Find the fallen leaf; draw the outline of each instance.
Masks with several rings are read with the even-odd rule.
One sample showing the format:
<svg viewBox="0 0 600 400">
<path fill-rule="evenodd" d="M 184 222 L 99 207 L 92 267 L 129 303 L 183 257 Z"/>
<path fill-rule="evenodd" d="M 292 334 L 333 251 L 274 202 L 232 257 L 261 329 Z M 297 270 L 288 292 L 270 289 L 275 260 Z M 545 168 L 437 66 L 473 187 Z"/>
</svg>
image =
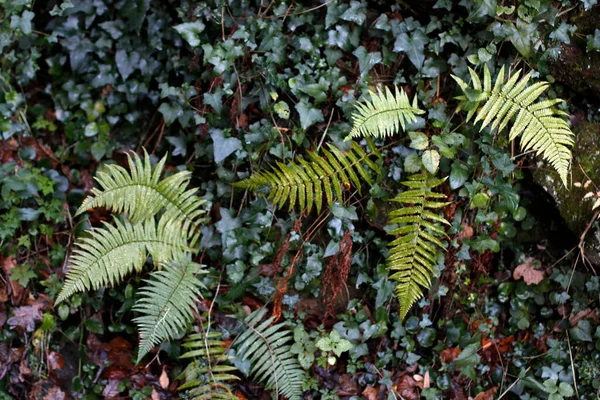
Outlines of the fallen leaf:
<svg viewBox="0 0 600 400">
<path fill-rule="evenodd" d="M 367 386 L 362 393 L 363 396 L 366 397 L 367 400 L 377 400 L 378 390 L 377 388 L 371 386 Z"/>
<path fill-rule="evenodd" d="M 33 332 L 35 328 L 35 321 L 38 321 L 42 319 L 42 315 L 40 310 L 43 306 L 43 304 L 36 304 L 32 306 L 26 306 L 18 307 L 13 309 L 13 316 L 9 318 L 7 322 L 11 327 L 16 328 L 21 331 Z"/>
<path fill-rule="evenodd" d="M 155 389 L 152 390 L 151 399 L 154 400 L 160 400 L 160 397 L 158 393 Z"/>
<path fill-rule="evenodd" d="M 420 398 L 420 395 L 418 391 L 419 386 L 413 378 L 408 375 L 402 375 L 399 382 L 395 386 L 397 392 L 403 399 L 410 400 L 415 400 Z"/>
<path fill-rule="evenodd" d="M 449 363 L 455 360 L 461 353 L 461 349 L 459 348 L 447 348 L 449 349 L 444 349 L 441 354 L 441 361 L 444 363 Z"/>
<path fill-rule="evenodd" d="M 476 397 L 472 400 L 494 400 L 494 395 L 498 389 L 498 387 L 497 386 L 489 389 L 476 395 Z"/>
<path fill-rule="evenodd" d="M 167 389 L 169 385 L 169 381 L 170 382 L 165 369 L 163 368 L 161 375 L 159 379 L 160 386 L 164 389 Z"/>
<path fill-rule="evenodd" d="M 2 268 L 4 272 L 10 279 L 10 288 L 13 289 L 9 292 L 12 292 L 13 304 L 15 304 L 15 300 L 19 298 L 25 289 L 23 286 L 16 281 L 14 281 L 10 278 L 12 275 L 12 270 L 17 267 L 16 261 L 13 256 L 9 256 L 5 258 L 0 257 L 2 261 Z"/>
<path fill-rule="evenodd" d="M 516 280 L 523 278 L 523 279 L 527 285 L 538 284 L 543 280 L 544 276 L 544 272 L 535 268 L 535 264 L 540 264 L 533 258 L 529 256 L 524 263 L 517 266 L 513 273 L 513 278 Z"/>
<path fill-rule="evenodd" d="M 64 360 L 61 354 L 53 351 L 48 355 L 48 366 L 49 372 L 55 371 L 56 370 L 60 370 L 64 368 Z"/>
<path fill-rule="evenodd" d="M 471 239 L 474 233 L 474 232 L 473 228 L 469 225 L 465 223 L 463 223 L 461 232 L 458 233 L 457 238 L 457 239 L 462 241 L 464 239 Z"/>
<path fill-rule="evenodd" d="M 46 394 L 43 398 L 43 400 L 66 400 L 67 398 L 66 394 L 57 386 L 54 386 L 48 390 Z"/>
<path fill-rule="evenodd" d="M 120 392 L 119 387 L 121 380 L 117 379 L 109 379 L 108 383 L 105 387 L 102 393 L 105 399 L 110 399 L 118 397 Z"/>
</svg>

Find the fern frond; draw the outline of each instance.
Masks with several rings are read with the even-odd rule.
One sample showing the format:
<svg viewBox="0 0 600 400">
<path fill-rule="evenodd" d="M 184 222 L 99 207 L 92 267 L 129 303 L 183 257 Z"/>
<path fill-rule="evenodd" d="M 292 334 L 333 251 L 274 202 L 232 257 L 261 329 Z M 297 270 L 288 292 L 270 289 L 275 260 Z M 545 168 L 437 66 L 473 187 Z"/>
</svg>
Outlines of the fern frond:
<svg viewBox="0 0 600 400">
<path fill-rule="evenodd" d="M 398 235 L 397 239 L 390 243 L 391 248 L 388 255 L 387 262 L 388 267 L 393 273 L 389 278 L 398 282 L 395 291 L 400 303 L 400 317 L 402 321 L 413 305 L 422 295 L 423 290 L 430 287 L 433 268 L 436 263 L 436 253 L 438 248 L 445 249 L 445 244 L 438 238 L 445 237 L 445 232 L 441 225 L 449 225 L 448 221 L 434 212 L 450 203 L 441 201 L 446 195 L 433 192 L 431 189 L 441 184 L 446 179 L 436 179 L 424 174 L 419 174 L 408 177 L 408 181 L 402 183 L 410 189 L 397 195 L 392 201 L 400 203 L 404 206 L 390 213 L 391 219 L 390 224 L 401 224 L 389 234 Z"/>
<path fill-rule="evenodd" d="M 473 81 L 474 89 L 458 78 L 454 77 L 466 96 L 458 97 L 462 101 L 461 108 L 471 101 L 468 118 L 479 108 L 475 121 L 482 121 L 481 130 L 488 126 L 492 129 L 503 130 L 514 117 L 514 122 L 510 130 L 509 137 L 510 141 L 520 137 L 521 149 L 525 152 L 532 149 L 555 169 L 566 187 L 568 183 L 567 177 L 572 156 L 570 148 L 574 145 L 573 134 L 568 124 L 565 113 L 553 107 L 564 100 L 559 99 L 551 100 L 540 100 L 540 96 L 551 85 L 546 82 L 538 82 L 528 86 L 531 79 L 530 73 L 519 79 L 521 71 L 516 71 L 508 81 L 504 81 L 504 67 L 501 68 L 493 88 L 492 88 L 489 70 L 485 64 L 484 75 L 484 84 L 482 89 L 478 79 Z M 475 72 L 470 69 L 471 77 L 477 76 Z M 476 91 L 478 95 L 469 95 L 470 91 Z M 485 102 L 479 109 L 481 101 Z"/>
<path fill-rule="evenodd" d="M 185 378 L 185 382 L 178 390 L 190 389 L 189 394 L 193 400 L 215 399 L 222 400 L 234 400 L 238 398 L 232 393 L 229 385 L 231 382 L 240 379 L 235 375 L 230 373 L 238 370 L 234 366 L 220 364 L 231 359 L 226 353 L 227 347 L 224 342 L 220 340 L 221 332 L 212 332 L 200 333 L 189 336 L 183 346 L 189 350 L 179 358 L 201 358 L 191 362 L 177 379 L 181 379 Z"/>
<path fill-rule="evenodd" d="M 90 236 L 77 243 L 77 247 L 70 258 L 70 269 L 66 277 L 66 282 L 59 295 L 56 303 L 60 303 L 75 293 L 121 282 L 123 278 L 134 270 L 140 271 L 149 253 L 155 263 L 173 259 L 178 253 L 190 250 L 178 224 L 162 216 L 157 225 L 154 218 L 134 225 L 127 221 L 121 223 L 118 219 L 114 220 L 114 226 L 104 222 L 104 228 L 93 229 Z"/>
<path fill-rule="evenodd" d="M 416 116 L 425 112 L 419 109 L 417 103 L 417 97 L 414 96 L 412 106 L 405 91 L 396 86 L 394 95 L 387 86 L 384 90 L 378 89 L 377 93 L 370 91 L 371 101 L 358 102 L 356 105 L 356 110 L 353 114 L 353 127 L 348 138 L 354 138 L 364 136 L 369 136 L 380 137 L 391 136 L 400 132 L 400 128 L 406 131 L 406 123 L 416 121 Z"/>
<path fill-rule="evenodd" d="M 128 154 L 129 172 L 124 168 L 118 165 L 108 165 L 105 171 L 98 172 L 95 179 L 101 187 L 92 189 L 92 196 L 88 196 L 78 210 L 76 216 L 91 208 L 105 207 L 117 213 L 125 213 L 131 222 L 135 224 L 152 218 L 163 209 L 167 218 L 179 221 L 183 224 L 182 231 L 187 233 L 199 224 L 199 218 L 204 212 L 200 206 L 205 202 L 196 195 L 196 189 L 186 190 L 191 178 L 190 171 L 182 171 L 164 179 L 160 180 L 166 159 L 166 155 L 153 169 L 148 153 L 144 151 L 145 155 L 143 160 L 133 152 L 133 157 Z"/>
<path fill-rule="evenodd" d="M 140 343 L 137 363 L 155 346 L 167 339 L 174 338 L 185 333 L 188 325 L 193 319 L 193 312 L 195 308 L 195 300 L 202 297 L 201 290 L 205 288 L 195 275 L 201 272 L 201 265 L 194 263 L 188 255 L 184 255 L 175 260 L 162 264 L 163 269 L 155 271 L 151 274 L 152 279 L 144 281 L 149 284 L 140 290 L 140 297 L 133 309 L 143 315 L 134 319 L 140 332 Z"/>
<path fill-rule="evenodd" d="M 266 313 L 265 309 L 259 309 L 248 316 L 246 320 L 247 330 L 238 337 L 235 343 L 240 343 L 238 351 L 242 359 L 248 359 L 251 363 L 251 373 L 268 388 L 275 391 L 291 400 L 299 400 L 302 395 L 302 383 L 304 373 L 295 355 L 290 352 L 290 346 L 288 342 L 293 339 L 293 334 L 289 329 L 285 328 L 283 323 L 271 325 L 274 321 L 274 316 L 262 322 L 261 321 Z"/>
<path fill-rule="evenodd" d="M 324 199 L 329 206 L 334 202 L 334 194 L 340 203 L 343 203 L 342 186 L 352 184 L 360 191 L 360 184 L 359 175 L 371 186 L 371 180 L 364 164 L 373 171 L 379 174 L 381 169 L 370 159 L 368 154 L 357 144 L 353 142 L 350 150 L 343 152 L 334 146 L 329 145 L 329 150 L 324 149 L 322 156 L 312 152 L 308 153 L 312 162 L 304 159 L 286 164 L 280 163 L 268 170 L 260 170 L 249 178 L 233 184 L 238 187 L 258 192 L 267 187 L 269 192 L 266 198 L 272 200 L 275 206 L 281 207 L 287 202 L 291 211 L 298 204 L 301 212 L 310 213 L 314 205 L 319 213 Z M 373 146 L 372 151 L 376 152 Z"/>
</svg>

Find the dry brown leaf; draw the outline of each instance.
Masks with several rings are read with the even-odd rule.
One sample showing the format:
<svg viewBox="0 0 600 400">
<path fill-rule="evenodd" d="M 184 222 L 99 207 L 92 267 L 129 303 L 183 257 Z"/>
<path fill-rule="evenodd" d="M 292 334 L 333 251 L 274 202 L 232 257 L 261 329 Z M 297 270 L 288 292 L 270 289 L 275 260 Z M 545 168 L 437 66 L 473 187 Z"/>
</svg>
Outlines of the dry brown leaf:
<svg viewBox="0 0 600 400">
<path fill-rule="evenodd" d="M 48 368 L 49 372 L 51 372 L 57 370 L 62 370 L 64 367 L 64 363 L 65 363 L 63 358 L 62 355 L 56 352 L 53 351 L 49 353 L 47 360 Z"/>
<path fill-rule="evenodd" d="M 40 303 L 30 306 L 26 306 L 18 307 L 13 309 L 13 316 L 9 318 L 7 322 L 11 327 L 16 328 L 24 332 L 24 331 L 33 332 L 35 328 L 35 321 L 38 321 L 42 319 L 41 309 L 45 306 Z"/>
<path fill-rule="evenodd" d="M 400 379 L 400 381 L 395 385 L 397 393 L 403 398 L 409 400 L 415 400 L 420 398 L 418 390 L 419 386 L 413 378 L 408 375 L 403 375 Z"/>
<path fill-rule="evenodd" d="M 423 385 L 423 389 L 427 389 L 430 388 L 430 383 L 431 385 L 430 379 L 430 375 L 428 371 L 427 370 L 424 376 Z"/>
<path fill-rule="evenodd" d="M 153 390 L 151 396 L 151 400 L 160 400 L 161 398 L 158 392 L 154 389 Z"/>
<path fill-rule="evenodd" d="M 57 386 L 53 386 L 53 387 L 49 389 L 45 396 L 44 395 L 43 400 L 65 400 L 67 399 L 67 395 Z"/>
<path fill-rule="evenodd" d="M 371 386 L 367 386 L 362 393 L 363 396 L 366 397 L 367 400 L 377 400 L 378 390 L 377 388 Z"/>
<path fill-rule="evenodd" d="M 119 397 L 119 387 L 121 380 L 115 379 L 109 379 L 107 384 L 104 389 L 102 393 L 105 399 L 111 399 L 117 397 Z"/>
<path fill-rule="evenodd" d="M 498 387 L 497 386 L 489 389 L 476 395 L 476 397 L 472 400 L 494 400 L 494 395 L 498 389 Z"/>
<path fill-rule="evenodd" d="M 471 239 L 474 233 L 474 232 L 473 228 L 469 225 L 463 222 L 462 227 L 463 229 L 458 234 L 457 238 L 462 241 L 464 239 Z"/>
<path fill-rule="evenodd" d="M 163 368 L 161 375 L 159 379 L 160 386 L 164 389 L 167 389 L 169 385 L 169 381 L 170 382 L 165 369 Z"/>
<path fill-rule="evenodd" d="M 523 278 L 523 279 L 527 285 L 538 284 L 543 280 L 544 276 L 544 272 L 536 269 L 534 264 L 536 264 L 536 260 L 532 257 L 528 257 L 524 263 L 517 266 L 513 273 L 513 278 L 516 280 Z"/>
<path fill-rule="evenodd" d="M 9 256 L 5 258 L 0 257 L 2 261 L 2 268 L 6 276 L 10 278 L 12 274 L 12 270 L 17 267 L 16 261 L 13 256 Z M 12 292 L 13 304 L 15 304 L 15 299 L 19 298 L 24 289 L 24 287 L 17 282 L 10 279 L 10 288 L 13 289 L 9 292 Z"/>
<path fill-rule="evenodd" d="M 449 363 L 453 361 L 460 355 L 461 351 L 461 349 L 457 348 L 447 348 L 449 349 L 444 349 L 441 354 L 441 361 L 444 363 Z"/>
</svg>

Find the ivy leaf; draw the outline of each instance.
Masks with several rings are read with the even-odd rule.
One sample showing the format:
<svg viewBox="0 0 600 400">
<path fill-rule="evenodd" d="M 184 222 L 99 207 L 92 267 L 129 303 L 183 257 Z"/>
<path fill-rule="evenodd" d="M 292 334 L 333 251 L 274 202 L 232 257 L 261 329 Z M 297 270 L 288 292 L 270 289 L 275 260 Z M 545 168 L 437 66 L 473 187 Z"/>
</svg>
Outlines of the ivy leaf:
<svg viewBox="0 0 600 400">
<path fill-rule="evenodd" d="M 366 18 L 366 13 L 362 2 L 356 1 L 351 1 L 350 6 L 340 17 L 340 19 L 351 22 L 354 22 L 359 25 L 363 23 Z"/>
<path fill-rule="evenodd" d="M 460 368 L 476 365 L 480 362 L 480 357 L 477 353 L 479 347 L 479 343 L 472 343 L 465 347 L 460 354 L 454 361 L 454 364 Z"/>
<path fill-rule="evenodd" d="M 10 28 L 14 29 L 18 29 L 25 35 L 29 35 L 32 31 L 32 26 L 31 22 L 35 14 L 32 12 L 25 10 L 21 16 L 13 15 L 11 17 Z"/>
<path fill-rule="evenodd" d="M 139 33 L 149 8 L 150 4 L 150 0 L 127 0 L 121 7 L 119 11 L 125 18 L 127 25 L 134 29 L 135 31 Z"/>
<path fill-rule="evenodd" d="M 573 338 L 577 341 L 582 341 L 591 342 L 592 340 L 590 322 L 586 320 L 580 320 L 575 327 L 571 328 L 569 331 Z"/>
<path fill-rule="evenodd" d="M 428 150 L 423 153 L 422 159 L 424 167 L 432 174 L 435 174 L 439 166 L 440 156 L 437 150 Z"/>
<path fill-rule="evenodd" d="M 464 185 L 467 180 L 469 176 L 469 172 L 467 167 L 462 164 L 461 162 L 457 160 L 453 162 L 449 179 L 450 186 L 452 190 L 459 188 Z"/>
<path fill-rule="evenodd" d="M 383 61 L 382 56 L 380 52 L 371 52 L 367 53 L 367 51 L 364 46 L 359 46 L 353 53 L 354 56 L 356 56 L 359 62 L 359 67 L 361 76 L 365 76 L 371 69 L 374 65 L 379 64 Z"/>
<path fill-rule="evenodd" d="M 425 47 L 429 40 L 421 28 L 417 28 L 412 34 L 412 36 L 408 36 L 406 32 L 400 34 L 397 38 L 394 45 L 394 52 L 404 52 L 416 68 L 420 70 L 425 59 L 424 51 Z"/>
<path fill-rule="evenodd" d="M 587 38 L 587 50 L 588 52 L 593 50 L 600 51 L 600 31 L 599 29 L 595 29 L 593 37 L 592 35 L 588 35 Z"/>
<path fill-rule="evenodd" d="M 317 122 L 323 122 L 324 118 L 321 110 L 314 107 L 310 104 L 309 104 L 304 101 L 300 101 L 302 102 L 297 103 L 295 107 L 299 114 L 302 129 L 306 130 L 312 125 Z"/>
<path fill-rule="evenodd" d="M 487 17 L 491 17 L 495 16 L 497 5 L 497 0 L 477 0 L 475 5 L 471 11 L 467 20 L 470 22 L 484 22 Z"/>
<path fill-rule="evenodd" d="M 525 22 L 518 18 L 516 26 L 514 25 L 511 26 L 511 33 L 510 40 L 518 51 L 526 58 L 528 58 L 531 52 L 532 43 L 532 39 L 537 29 L 537 24 L 529 24 Z"/>
<path fill-rule="evenodd" d="M 559 27 L 559 28 L 554 31 L 549 35 L 550 39 L 556 40 L 566 44 L 570 44 L 570 38 L 569 34 L 575 27 L 572 25 L 562 22 Z"/>
<path fill-rule="evenodd" d="M 121 49 L 116 52 L 115 58 L 116 66 L 124 81 L 128 78 L 138 66 L 140 61 L 140 56 L 138 52 L 134 51 L 128 54 L 126 51 Z"/>
<path fill-rule="evenodd" d="M 174 29 L 187 41 L 190 46 L 195 47 L 199 46 L 201 42 L 199 36 L 200 33 L 204 31 L 205 27 L 205 24 L 198 20 L 194 22 L 184 23 L 174 26 Z"/>
<path fill-rule="evenodd" d="M 584 5 L 584 9 L 587 11 L 591 9 L 593 6 L 597 4 L 597 0 L 581 0 L 581 1 Z"/>
<path fill-rule="evenodd" d="M 429 143 L 429 141 L 428 137 L 424 133 L 418 132 L 408 132 L 408 134 L 411 140 L 409 147 L 418 150 L 424 150 L 428 147 Z"/>
<path fill-rule="evenodd" d="M 575 394 L 573 389 L 571 385 L 570 385 L 565 382 L 561 382 L 558 387 L 558 394 L 566 398 L 569 397 L 573 396 Z"/>
<path fill-rule="evenodd" d="M 165 122 L 167 126 L 171 125 L 177 118 L 183 114 L 183 111 L 180 105 L 178 104 L 171 105 L 167 103 L 162 103 L 158 110 L 158 111 L 162 113 Z"/>
<path fill-rule="evenodd" d="M 222 130 L 214 129 L 210 134 L 212 139 L 214 143 L 213 149 L 214 153 L 214 162 L 219 163 L 236 151 L 242 149 L 242 144 L 240 140 L 236 138 L 225 138 Z"/>
</svg>

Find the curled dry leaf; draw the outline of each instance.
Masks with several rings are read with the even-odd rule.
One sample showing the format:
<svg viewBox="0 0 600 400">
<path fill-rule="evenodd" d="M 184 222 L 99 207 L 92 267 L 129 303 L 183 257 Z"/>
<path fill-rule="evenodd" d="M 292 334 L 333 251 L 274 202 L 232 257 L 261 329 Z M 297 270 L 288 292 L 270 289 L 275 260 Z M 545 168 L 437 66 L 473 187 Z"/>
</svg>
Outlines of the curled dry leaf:
<svg viewBox="0 0 600 400">
<path fill-rule="evenodd" d="M 378 389 L 374 387 L 370 386 L 367 386 L 362 393 L 364 397 L 368 400 L 376 400 L 377 398 L 378 393 Z"/>
<path fill-rule="evenodd" d="M 43 306 L 43 304 L 39 303 L 31 306 L 24 306 L 13 309 L 13 316 L 7 321 L 10 326 L 24 332 L 24 331 L 33 332 L 35 328 L 35 322 L 42 319 L 41 309 Z"/>
<path fill-rule="evenodd" d="M 164 389 L 167 389 L 169 385 L 170 381 L 167 374 L 165 369 L 163 368 L 162 372 L 159 379 L 160 386 Z"/>
<path fill-rule="evenodd" d="M 461 349 L 459 348 L 447 348 L 449 349 L 444 349 L 441 354 L 441 361 L 444 363 L 449 363 L 455 360 L 461 353 Z"/>
<path fill-rule="evenodd" d="M 536 264 L 539 264 L 534 258 L 530 257 L 525 260 L 525 262 L 519 265 L 513 272 L 513 278 L 516 280 L 523 278 L 523 279 L 527 285 L 538 284 L 543 280 L 544 276 L 544 272 L 535 268 Z"/>
<path fill-rule="evenodd" d="M 472 400 L 494 400 L 494 395 L 498 389 L 498 387 L 497 386 L 489 389 L 476 395 L 476 397 Z"/>
</svg>

